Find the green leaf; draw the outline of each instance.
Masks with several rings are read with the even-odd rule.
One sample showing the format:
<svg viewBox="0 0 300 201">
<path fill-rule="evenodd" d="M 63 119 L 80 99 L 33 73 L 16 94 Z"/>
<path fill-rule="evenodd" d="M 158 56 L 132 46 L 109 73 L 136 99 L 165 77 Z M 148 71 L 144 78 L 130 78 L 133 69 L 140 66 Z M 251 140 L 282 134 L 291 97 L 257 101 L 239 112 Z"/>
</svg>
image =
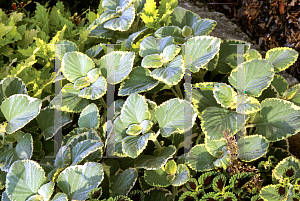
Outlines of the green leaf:
<svg viewBox="0 0 300 201">
<path fill-rule="evenodd" d="M 139 168 L 143 168 L 149 170 L 153 170 L 158 169 L 162 167 L 166 164 L 168 159 L 172 158 L 176 151 L 176 148 L 172 145 L 167 146 L 169 147 L 163 147 L 159 154 L 160 155 L 139 155 L 135 160 L 135 167 Z"/>
<path fill-rule="evenodd" d="M 184 116 L 186 110 L 191 112 L 192 114 L 191 113 L 192 122 L 188 123 L 193 123 L 196 119 L 197 114 L 195 108 L 190 104 L 187 101 L 176 98 L 174 98 L 165 102 L 158 106 L 155 110 L 155 115 L 157 119 L 161 133 L 163 137 L 167 137 L 174 133 L 178 133 L 183 134 L 184 132 L 184 128 L 188 130 L 192 128 L 192 124 L 187 128 L 185 128 L 185 125 L 186 121 L 190 121 L 185 119 L 185 114 Z"/>
<path fill-rule="evenodd" d="M 116 31 L 127 31 L 131 26 L 132 25 L 135 18 L 135 10 L 133 5 L 131 6 L 123 12 L 121 16 L 113 19 L 108 20 L 104 25 L 104 28 L 110 29 Z"/>
<path fill-rule="evenodd" d="M 250 60 L 255 58 L 262 59 L 262 57 L 260 53 L 256 50 L 255 49 L 251 49 L 247 52 L 246 56 L 246 60 Z"/>
<path fill-rule="evenodd" d="M 286 69 L 292 65 L 294 63 L 295 63 L 298 57 L 298 52 L 291 48 L 285 47 L 277 47 L 279 48 L 274 48 L 269 50 L 266 54 L 265 59 L 271 62 L 274 68 L 274 71 L 277 73 L 282 71 Z"/>
<path fill-rule="evenodd" d="M 14 162 L 20 160 L 26 159 L 30 159 L 32 157 L 33 151 L 33 140 L 32 136 L 28 133 L 26 133 L 17 144 L 16 147 L 6 151 L 5 152 L 0 154 L 0 166 L 2 171 L 9 171 L 9 169 Z"/>
<path fill-rule="evenodd" d="M 76 44 L 74 42 L 67 40 L 60 40 L 58 44 L 57 42 L 56 45 L 60 45 L 58 47 L 60 48 L 61 54 L 62 55 L 64 56 L 66 53 L 71 52 L 78 52 L 78 48 Z"/>
<path fill-rule="evenodd" d="M 17 77 L 8 77 L 4 79 L 0 82 L 0 104 L 2 101 L 2 99 L 10 97 L 11 95 L 18 94 L 28 94 L 25 83 L 19 78 Z"/>
<path fill-rule="evenodd" d="M 238 147 L 240 150 L 239 158 L 243 161 L 250 162 L 255 160 L 261 157 L 268 152 L 269 143 L 266 138 L 261 135 L 252 135 L 250 136 L 246 136 L 243 138 L 239 139 L 238 143 Z"/>
<path fill-rule="evenodd" d="M 50 198 L 53 192 L 55 184 L 55 183 L 51 181 L 47 183 L 40 187 L 38 191 L 39 195 L 41 195 L 44 200 L 50 200 Z"/>
<path fill-rule="evenodd" d="M 91 83 L 89 78 L 87 77 L 81 77 L 77 79 L 76 79 L 73 86 L 74 89 L 78 89 L 79 90 L 83 88 L 88 87 Z"/>
<path fill-rule="evenodd" d="M 256 126 L 255 134 L 260 134 L 264 136 L 268 140 L 274 142 L 286 138 L 295 134 L 300 131 L 300 111 L 299 107 L 288 101 L 280 99 L 272 98 L 268 98 L 261 102 L 261 108 L 260 117 L 258 122 Z"/>
<path fill-rule="evenodd" d="M 186 157 L 186 162 L 188 166 L 194 170 L 199 171 L 208 171 L 213 169 L 214 167 L 214 161 L 217 159 L 211 155 L 206 149 L 205 145 L 203 144 L 197 144 L 199 145 L 195 145 L 189 152 Z"/>
<path fill-rule="evenodd" d="M 93 153 L 102 148 L 103 144 L 104 143 L 97 141 L 99 140 L 92 140 L 88 139 L 83 141 L 82 141 L 77 144 L 77 145 L 73 147 L 71 153 L 72 151 L 71 157 L 72 155 L 72 162 L 71 166 L 79 163 L 85 158 L 89 155 Z"/>
<path fill-rule="evenodd" d="M 191 44 L 191 48 L 192 64 L 191 62 L 192 67 L 192 71 L 193 73 L 198 72 L 201 68 L 205 68 L 209 61 L 213 59 L 220 49 L 221 40 L 219 38 L 208 36 L 198 36 L 191 38 L 185 43 L 183 44 Z"/>
<path fill-rule="evenodd" d="M 97 19 L 87 28 L 88 36 L 96 38 L 105 39 L 114 39 L 115 37 L 115 31 L 108 29 L 104 28 L 104 26 L 105 22 L 101 24 L 100 24 L 98 19 Z"/>
<path fill-rule="evenodd" d="M 68 166 L 70 165 L 72 161 L 71 160 L 71 150 L 69 146 L 63 145 L 65 146 L 62 146 L 59 150 L 56 155 L 54 166 L 57 168 L 62 167 L 67 165 Z"/>
<path fill-rule="evenodd" d="M 221 107 L 221 105 L 217 103 L 216 99 L 214 97 L 213 91 L 215 82 L 204 82 L 202 83 L 195 83 L 197 84 L 193 85 L 192 92 L 192 102 L 197 111 L 198 116 L 200 117 L 202 112 L 208 107 L 214 106 Z"/>
<path fill-rule="evenodd" d="M 139 135 L 142 131 L 142 127 L 138 124 L 131 124 L 126 131 L 127 134 L 130 135 L 135 136 Z"/>
<path fill-rule="evenodd" d="M 42 101 L 24 94 L 15 94 L 4 100 L 1 105 L 1 110 L 8 123 L 6 127 L 6 133 L 10 134 L 22 128 L 39 114 L 42 105 Z"/>
<path fill-rule="evenodd" d="M 167 36 L 173 37 L 175 42 L 182 43 L 183 43 L 187 40 L 185 40 L 183 34 L 182 36 L 182 31 L 179 27 L 175 26 L 164 26 L 160 28 L 154 33 L 154 35 L 155 37 L 160 38 L 169 37 Z"/>
<path fill-rule="evenodd" d="M 217 63 L 216 70 L 218 71 L 225 74 L 233 70 L 232 69 L 226 62 L 227 57 L 234 53 L 237 53 L 237 45 L 234 44 L 244 44 L 245 44 L 245 42 L 240 40 L 228 39 L 224 39 L 226 40 L 222 40 L 220 47 L 218 65 Z M 250 48 L 250 44 L 246 44 L 247 45 L 244 45 L 244 52 L 247 52 Z"/>
<path fill-rule="evenodd" d="M 67 195 L 64 193 L 59 192 L 56 194 L 55 195 L 51 201 L 68 201 Z"/>
<path fill-rule="evenodd" d="M 79 113 L 80 112 L 88 105 L 88 100 L 84 98 L 79 97 L 79 95 L 82 91 L 74 89 L 73 90 L 73 85 L 72 83 L 68 83 L 62 88 L 61 93 L 54 97 L 54 98 L 50 103 L 50 109 L 54 109 L 55 107 L 55 102 L 59 102 L 61 98 L 61 110 L 67 112 Z"/>
<path fill-rule="evenodd" d="M 204 133 L 209 139 L 214 140 L 219 140 L 223 138 L 224 137 L 222 131 L 225 130 L 229 129 L 232 135 L 236 134 L 245 124 L 249 116 L 247 115 L 240 114 L 233 111 L 228 111 L 227 109 L 215 107 L 209 107 L 203 111 L 200 117 L 201 123 L 201 129 L 202 127 Z M 245 117 L 245 122 L 244 120 Z"/>
<path fill-rule="evenodd" d="M 138 177 L 138 173 L 136 169 L 132 168 L 129 168 L 120 174 L 112 176 L 110 182 L 111 183 L 110 190 L 110 196 L 113 197 L 117 196 L 118 195 L 127 195 L 129 191 L 133 188 Z"/>
<path fill-rule="evenodd" d="M 150 74 L 150 76 L 166 84 L 167 85 L 175 85 L 179 83 L 184 76 L 184 62 L 182 56 L 183 55 L 179 55 L 173 60 L 165 67 L 158 68 L 153 70 Z M 148 57 L 147 55 L 145 58 Z"/>
<path fill-rule="evenodd" d="M 194 36 L 198 36 L 207 35 L 211 33 L 217 24 L 218 23 L 214 20 L 206 19 L 198 19 L 192 26 L 193 34 Z"/>
<path fill-rule="evenodd" d="M 150 54 L 152 55 L 148 55 L 143 58 L 141 65 L 144 68 L 157 68 L 162 66 L 163 64 L 161 60 L 161 58 L 159 54 Z"/>
<path fill-rule="evenodd" d="M 41 186 L 47 182 L 47 178 L 46 178 L 44 170 L 42 168 L 37 162 L 29 160 L 23 160 L 21 161 L 17 161 L 13 163 L 9 170 L 7 174 L 6 183 L 6 192 L 8 196 L 11 200 L 26 201 L 26 199 L 32 195 L 37 194 Z"/>
<path fill-rule="evenodd" d="M 82 53 L 78 52 L 68 52 L 63 56 L 62 63 L 62 71 L 64 75 L 70 82 L 74 83 L 77 79 L 81 77 L 85 77 L 89 71 L 96 67 L 95 66 L 95 65 L 92 59 L 91 59 L 86 55 Z"/>
<path fill-rule="evenodd" d="M 41 130 L 45 140 L 48 140 L 54 136 L 60 128 L 61 128 L 72 121 L 71 117 L 70 119 L 70 114 L 65 112 L 62 112 L 62 118 L 54 118 L 55 113 L 55 109 L 51 109 L 50 110 L 49 105 L 41 110 L 39 114 L 36 118 L 36 120 Z M 56 125 L 62 125 L 57 127 L 56 126 Z"/>
<path fill-rule="evenodd" d="M 234 105 L 231 106 L 232 110 L 234 108 L 236 108 L 236 111 L 240 114 L 251 114 L 257 112 L 261 110 L 260 102 L 256 99 L 255 98 L 243 95 L 237 95 L 234 99 Z"/>
<path fill-rule="evenodd" d="M 143 34 L 143 31 L 144 33 L 147 29 L 148 31 L 148 27 L 143 27 L 141 30 L 130 35 L 127 39 L 125 45 L 126 49 L 131 49 L 134 42 L 137 38 Z"/>
<path fill-rule="evenodd" d="M 289 86 L 288 82 L 286 81 L 284 77 L 280 76 L 282 75 L 275 74 L 273 79 L 271 83 L 274 86 L 276 90 L 279 94 L 281 96 L 288 90 Z"/>
<path fill-rule="evenodd" d="M 156 80 L 150 76 L 150 70 L 139 66 L 137 67 L 136 67 L 132 70 L 127 79 L 124 80 L 121 84 L 119 89 L 118 96 L 127 96 L 134 93 L 138 93 L 148 91 L 152 89 L 156 86 L 158 85 L 159 81 Z"/>
<path fill-rule="evenodd" d="M 117 84 L 123 81 L 129 74 L 132 70 L 135 57 L 135 53 L 134 52 L 114 51 L 112 52 L 107 54 L 100 59 L 100 67 L 102 74 L 106 79 L 108 83 L 113 84 Z"/>
<path fill-rule="evenodd" d="M 291 88 L 289 89 L 284 93 L 282 98 L 285 99 L 289 100 L 289 101 L 294 103 L 295 105 L 300 106 L 300 84 L 296 84 L 298 85 L 295 85 Z"/>
<path fill-rule="evenodd" d="M 79 127 L 93 128 L 98 129 L 100 124 L 100 119 L 98 107 L 93 103 L 91 104 L 90 104 L 82 111 L 78 120 L 78 123 Z"/>
<path fill-rule="evenodd" d="M 229 77 L 228 78 L 229 83 L 238 90 L 243 90 L 245 94 L 248 94 L 253 96 L 258 97 L 261 95 L 262 91 L 266 89 L 270 84 L 273 79 L 274 75 L 275 74 L 272 66 L 271 63 L 265 60 L 254 59 L 245 62 L 239 65 L 237 68 L 233 69 Z M 242 83 L 243 81 L 245 89 L 238 88 L 241 86 L 237 86 L 237 83 Z M 244 71 L 244 77 L 238 76 L 238 71 Z"/>
<path fill-rule="evenodd" d="M 85 54 L 91 58 L 93 58 L 97 56 L 101 51 L 102 50 L 102 46 L 99 44 L 97 45 L 95 45 L 90 48 L 83 53 Z"/>
<path fill-rule="evenodd" d="M 169 36 L 164 38 L 158 39 L 152 36 L 147 36 L 140 44 L 140 49 L 139 53 L 141 57 L 144 57 L 148 55 L 155 54 L 160 54 L 163 52 L 164 48 L 168 46 L 169 45 L 174 44 L 173 40 L 174 40 L 173 38 Z"/>
<path fill-rule="evenodd" d="M 224 83 L 216 83 L 218 84 L 214 84 L 214 88 L 213 93 L 215 98 L 218 103 L 222 105 L 222 107 L 228 108 L 229 106 L 230 108 L 233 103 L 234 97 L 237 96 L 237 93 L 233 90 L 231 86 Z"/>
<path fill-rule="evenodd" d="M 176 7 L 173 12 L 171 16 L 171 25 L 177 26 L 182 29 L 185 26 L 187 26 L 191 27 L 195 24 L 197 20 L 201 20 L 200 19 L 199 15 L 196 14 L 191 11 L 181 7 Z"/>
<path fill-rule="evenodd" d="M 187 181 L 189 178 L 190 177 L 188 168 L 187 166 L 183 164 L 179 164 L 177 167 L 176 174 L 175 173 L 175 178 L 169 182 L 173 185 L 171 186 L 180 186 L 187 182 Z"/>
<path fill-rule="evenodd" d="M 278 163 L 272 172 L 272 177 L 278 180 L 280 180 L 281 177 L 285 178 L 287 177 L 286 172 L 286 168 L 290 168 L 293 167 L 296 171 L 300 169 L 300 163 L 299 159 L 296 158 L 292 156 L 290 156 L 283 159 L 283 160 Z M 293 171 L 293 172 L 290 177 L 295 178 L 296 174 L 297 173 Z"/>
<path fill-rule="evenodd" d="M 106 93 L 107 83 L 104 77 L 102 76 L 100 76 L 96 81 L 89 86 L 82 89 L 78 95 L 78 97 L 84 98 L 86 99 L 95 100 L 100 98 Z"/>
<path fill-rule="evenodd" d="M 129 96 L 125 102 L 121 110 L 121 114 L 120 116 L 121 120 L 126 126 L 127 127 L 132 124 L 139 124 L 144 120 L 149 120 L 151 116 L 149 110 L 148 111 L 148 106 L 144 96 L 142 96 L 136 93 L 134 93 Z"/>
<path fill-rule="evenodd" d="M 167 174 L 169 174 L 174 175 L 175 174 L 177 169 L 177 165 L 175 161 L 173 160 L 169 160 L 167 164 L 165 166 L 165 170 Z"/>
<path fill-rule="evenodd" d="M 61 189 L 63 193 L 67 194 L 69 200 L 84 200 L 88 198 L 88 193 L 93 189 L 99 186 L 99 185 L 102 181 L 104 177 L 103 168 L 102 164 L 97 163 L 93 162 L 88 162 L 83 165 L 78 165 L 67 167 L 65 170 L 60 173 L 56 181 L 59 188 Z"/>
<path fill-rule="evenodd" d="M 128 136 L 123 139 L 122 144 L 122 151 L 128 156 L 132 158 L 136 158 L 146 147 L 148 143 L 148 141 L 154 137 L 155 133 L 152 131 L 150 132 L 149 132 L 140 136 Z"/>
<path fill-rule="evenodd" d="M 159 187 L 166 187 L 170 185 L 170 182 L 166 179 L 167 175 L 167 174 L 164 170 L 164 168 L 159 168 L 161 169 L 151 170 L 145 170 L 144 174 L 145 180 L 149 185 Z"/>
</svg>

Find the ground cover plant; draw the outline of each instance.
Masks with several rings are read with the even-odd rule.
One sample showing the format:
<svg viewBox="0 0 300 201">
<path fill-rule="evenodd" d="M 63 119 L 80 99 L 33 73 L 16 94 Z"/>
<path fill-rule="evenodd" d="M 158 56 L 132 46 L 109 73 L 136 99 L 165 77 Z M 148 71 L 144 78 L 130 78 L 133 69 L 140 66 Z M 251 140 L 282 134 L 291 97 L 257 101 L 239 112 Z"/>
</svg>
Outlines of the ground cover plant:
<svg viewBox="0 0 300 201">
<path fill-rule="evenodd" d="M 33 18 L 18 12 L 6 13 L 0 10 L 0 69 L 1 73 L 0 92 L 0 130 L 1 134 L 0 177 L 1 200 L 52 200 L 129 200 L 252 200 L 300 200 L 300 161 L 289 152 L 287 138 L 300 132 L 300 83 L 290 88 L 284 78 L 276 74 L 292 65 L 298 59 L 298 53 L 291 48 L 276 48 L 269 50 L 264 58 L 243 41 L 233 40 L 223 40 L 208 35 L 217 24 L 214 20 L 200 18 L 197 14 L 177 6 L 177 0 L 162 0 L 158 6 L 153 0 L 102 0 L 96 12 L 88 11 L 85 18 L 75 21 L 60 1 L 51 9 L 37 3 L 37 9 Z M 189 93 L 186 74 L 191 70 L 192 87 Z M 62 140 L 60 145 L 54 140 L 60 129 L 62 133 Z M 238 53 L 236 45 L 243 45 L 243 53 Z M 108 105 L 109 93 L 114 97 L 114 101 Z M 61 91 L 57 92 L 56 82 L 61 83 Z M 115 94 L 109 91 L 110 86 L 115 86 Z M 244 136 L 239 138 L 241 132 Z"/>
</svg>

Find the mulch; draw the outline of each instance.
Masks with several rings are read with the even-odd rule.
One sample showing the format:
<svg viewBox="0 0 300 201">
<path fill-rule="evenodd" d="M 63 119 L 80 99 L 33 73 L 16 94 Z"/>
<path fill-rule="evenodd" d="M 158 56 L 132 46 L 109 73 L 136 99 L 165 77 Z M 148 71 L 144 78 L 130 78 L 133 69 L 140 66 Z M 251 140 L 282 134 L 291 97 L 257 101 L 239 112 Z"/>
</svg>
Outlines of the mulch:
<svg viewBox="0 0 300 201">
<path fill-rule="evenodd" d="M 270 49 L 277 47 L 289 47 L 294 49 L 300 53 L 300 0 L 204 0 L 210 4 L 212 8 L 219 12 L 224 13 L 227 18 L 234 22 L 253 40 L 255 40 L 262 50 L 267 51 Z M 294 77 L 300 82 L 300 55 L 297 61 L 285 71 Z M 198 0 L 191 0 L 193 4 Z"/>
</svg>

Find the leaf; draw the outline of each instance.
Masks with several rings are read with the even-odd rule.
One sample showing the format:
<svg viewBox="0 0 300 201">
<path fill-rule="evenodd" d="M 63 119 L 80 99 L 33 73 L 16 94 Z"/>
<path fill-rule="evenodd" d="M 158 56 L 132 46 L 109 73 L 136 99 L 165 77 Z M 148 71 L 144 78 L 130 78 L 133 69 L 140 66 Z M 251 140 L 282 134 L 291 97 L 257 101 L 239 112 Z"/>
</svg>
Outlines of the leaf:
<svg viewBox="0 0 300 201">
<path fill-rule="evenodd" d="M 47 178 L 46 178 L 44 170 L 42 168 L 37 162 L 29 160 L 23 160 L 21 161 L 17 161 L 13 163 L 9 170 L 7 174 L 6 183 L 6 192 L 8 196 L 11 200 L 26 201 L 26 199 L 32 195 L 37 194 L 41 186 L 47 182 Z"/>
<path fill-rule="evenodd" d="M 158 68 L 153 70 L 150 74 L 150 76 L 166 84 L 167 85 L 175 85 L 179 83 L 184 76 L 184 59 L 183 61 L 182 55 L 179 55 L 173 60 L 165 67 Z M 147 57 L 146 55 L 145 59 Z"/>
<path fill-rule="evenodd" d="M 192 147 L 192 148 L 189 152 L 186 157 L 186 162 L 188 166 L 194 170 L 199 171 L 208 171 L 213 169 L 214 167 L 214 161 L 217 159 L 211 155 L 206 149 L 204 144 L 199 144 Z"/>
<path fill-rule="evenodd" d="M 65 166 L 65 165 L 69 166 L 70 165 L 72 161 L 71 160 L 71 149 L 70 147 L 65 145 L 66 146 L 62 146 L 58 151 L 56 155 L 54 166 L 58 168 L 61 167 Z"/>
<path fill-rule="evenodd" d="M 141 65 L 144 68 L 157 68 L 162 66 L 163 64 L 162 62 L 159 54 L 150 54 L 152 55 L 148 55 L 143 58 Z"/>
<path fill-rule="evenodd" d="M 89 86 L 82 89 L 78 95 L 78 97 L 84 98 L 86 99 L 95 100 L 100 98 L 106 93 L 107 83 L 104 77 L 102 76 L 100 76 L 96 81 Z"/>
<path fill-rule="evenodd" d="M 227 109 L 215 107 L 207 107 L 202 113 L 200 117 L 201 123 L 201 127 L 203 131 L 206 136 L 207 137 L 212 140 L 218 140 L 223 139 L 224 135 L 223 135 L 222 131 L 225 130 L 229 129 L 232 135 L 236 134 L 245 124 L 247 119 L 250 117 L 247 115 L 240 114 L 233 111 L 228 111 Z"/>
<path fill-rule="evenodd" d="M 75 165 L 79 163 L 89 155 L 93 153 L 102 148 L 103 144 L 103 143 L 96 140 L 92 140 L 88 139 L 83 141 L 82 141 L 77 144 L 77 145 L 72 148 L 71 153 L 72 151 L 71 157 L 72 155 L 72 164 L 69 166 L 71 166 Z"/>
<path fill-rule="evenodd" d="M 121 84 L 119 89 L 118 96 L 124 96 L 129 95 L 134 93 L 138 93 L 148 91 L 152 89 L 156 86 L 158 85 L 159 81 L 156 80 L 150 76 L 150 70 L 139 66 L 137 67 L 136 67 L 132 70 L 127 79 L 124 80 Z"/>
<path fill-rule="evenodd" d="M 239 139 L 238 143 L 238 147 L 240 150 L 239 158 L 243 161 L 250 162 L 255 160 L 261 157 L 268 152 L 269 143 L 266 138 L 260 135 L 252 135 L 250 136 L 246 136 L 243 138 Z"/>
<path fill-rule="evenodd" d="M 149 27 L 143 27 L 141 30 L 130 35 L 127 39 L 125 44 L 126 48 L 127 49 L 131 49 L 134 42 L 139 36 L 141 36 L 142 33 L 149 29 L 147 28 Z"/>
<path fill-rule="evenodd" d="M 148 143 L 149 140 L 152 139 L 155 134 L 153 131 L 149 132 L 140 136 L 128 136 L 122 139 L 122 151 L 128 156 L 132 158 L 136 158 L 146 147 Z"/>
<path fill-rule="evenodd" d="M 266 54 L 265 59 L 271 62 L 274 68 L 274 72 L 277 73 L 282 71 L 286 69 L 292 65 L 294 63 L 295 63 L 298 57 L 298 52 L 291 48 L 285 47 L 277 47 L 279 48 L 274 48 L 269 50 Z"/>
<path fill-rule="evenodd" d="M 288 101 L 280 99 L 272 98 L 268 98 L 261 102 L 261 109 L 259 121 L 257 122 L 256 127 L 255 134 L 260 134 L 265 137 L 268 141 L 274 142 L 293 135 L 300 131 L 300 111 L 299 107 Z"/>
<path fill-rule="evenodd" d="M 161 133 L 163 137 L 167 137 L 174 133 L 178 133 L 183 134 L 184 130 L 184 128 L 188 130 L 192 128 L 192 123 L 196 120 L 196 116 L 197 116 L 195 108 L 190 104 L 187 101 L 176 98 L 174 98 L 165 102 L 158 106 L 155 110 L 155 115 L 157 119 Z M 185 115 L 185 111 L 189 111 L 191 114 L 192 112 L 191 117 L 192 121 L 190 126 L 189 124 L 187 128 L 186 128 L 185 125 L 189 120 L 186 119 Z"/>
<path fill-rule="evenodd" d="M 16 147 L 6 151 L 0 154 L 0 166 L 2 171 L 4 171 L 8 172 L 12 164 L 16 161 L 25 159 L 29 159 L 32 157 L 33 151 L 33 141 L 32 136 L 28 133 L 26 133 L 17 144 Z"/>
<path fill-rule="evenodd" d="M 162 149 L 159 155 L 139 155 L 135 160 L 135 167 L 139 168 L 143 168 L 147 170 L 153 170 L 158 169 L 162 167 L 166 164 L 168 159 L 172 158 L 176 151 L 176 148 L 172 145 L 167 146 L 169 147 L 162 147 Z"/>
<path fill-rule="evenodd" d="M 149 185 L 159 187 L 166 187 L 170 185 L 170 182 L 166 179 L 167 173 L 162 169 L 164 168 L 159 168 L 161 169 L 151 170 L 145 170 L 144 174 L 145 180 Z"/>
<path fill-rule="evenodd" d="M 198 19 L 192 26 L 193 34 L 194 36 L 198 36 L 207 35 L 211 33 L 217 24 L 218 23 L 214 20 L 206 19 Z"/>
<path fill-rule="evenodd" d="M 192 60 L 191 58 L 192 63 L 191 64 L 193 68 L 192 67 L 192 72 L 194 73 L 199 71 L 201 69 L 199 68 L 204 68 L 206 64 L 215 57 L 215 55 L 219 52 L 220 48 L 221 41 L 219 38 L 208 36 L 198 36 L 188 39 L 188 40 L 185 44 L 191 44 L 190 48 L 191 52 Z"/>
<path fill-rule="evenodd" d="M 62 63 L 62 71 L 64 75 L 70 82 L 74 83 L 77 79 L 81 77 L 85 77 L 89 71 L 96 67 L 93 61 L 86 55 L 82 53 L 78 52 L 68 52 L 63 56 Z"/>
<path fill-rule="evenodd" d="M 196 22 L 196 21 L 200 19 L 199 15 L 196 14 L 191 11 L 181 7 L 176 7 L 173 12 L 171 16 L 171 25 L 177 26 L 182 29 L 185 25 L 186 26 L 192 27 Z"/>
<path fill-rule="evenodd" d="M 163 52 L 164 48 L 168 46 L 169 45 L 174 44 L 173 40 L 175 40 L 171 37 L 167 37 L 159 39 L 156 39 L 156 38 L 152 36 L 147 36 L 140 44 L 139 56 L 144 57 L 148 55 L 155 54 L 160 54 Z"/>
<path fill-rule="evenodd" d="M 82 111 L 78 120 L 78 123 L 79 127 L 93 128 L 98 129 L 100 124 L 100 119 L 98 107 L 93 103 L 91 104 L 90 104 Z"/>
<path fill-rule="evenodd" d="M 222 107 L 228 108 L 229 106 L 230 108 L 233 103 L 234 97 L 237 96 L 237 93 L 233 90 L 231 86 L 224 83 L 216 83 L 218 84 L 214 84 L 214 88 L 213 92 L 214 96 L 218 103 L 222 105 Z"/>
<path fill-rule="evenodd" d="M 65 170 L 60 173 L 56 181 L 59 188 L 61 189 L 63 193 L 67 194 L 69 200 L 84 200 L 88 198 L 88 193 L 93 189 L 99 186 L 99 185 L 102 181 L 104 176 L 103 170 L 103 166 L 101 164 L 93 162 L 88 162 L 83 165 L 78 165 L 67 167 Z"/>
<path fill-rule="evenodd" d="M 38 191 L 39 195 L 41 195 L 44 200 L 50 200 L 50 198 L 53 192 L 55 184 L 55 183 L 51 181 L 47 183 L 40 187 L 40 189 Z"/>
<path fill-rule="evenodd" d="M 96 45 L 95 45 L 90 48 L 83 53 L 86 54 L 88 57 L 93 58 L 97 56 L 102 50 L 102 46 L 100 44 Z"/>
<path fill-rule="evenodd" d="M 271 83 L 274 86 L 276 90 L 279 94 L 281 96 L 288 90 L 289 86 L 288 82 L 286 81 L 284 77 L 280 76 L 282 75 L 275 74 L 273 79 Z"/>
<path fill-rule="evenodd" d="M 187 182 L 187 181 L 189 178 L 190 177 L 188 168 L 187 166 L 183 164 L 179 164 L 177 167 L 175 178 L 169 182 L 173 185 L 171 186 L 180 186 Z"/>
<path fill-rule="evenodd" d="M 255 59 L 244 62 L 237 67 L 238 68 L 233 69 L 229 77 L 228 78 L 229 83 L 239 91 L 240 90 L 244 91 L 245 94 L 248 94 L 253 96 L 258 97 L 261 95 L 262 91 L 266 89 L 270 84 L 273 79 L 275 73 L 274 73 L 272 65 L 268 61 L 262 60 Z M 237 71 L 244 71 L 244 77 L 237 75 L 240 73 Z M 241 88 L 241 86 L 237 86 L 237 83 L 244 83 L 244 88 Z"/>
<path fill-rule="evenodd" d="M 135 57 L 135 53 L 134 52 L 114 51 L 107 54 L 100 59 L 100 67 L 102 74 L 106 79 L 108 83 L 113 84 L 117 84 L 123 81 L 129 74 L 132 70 Z"/>
<path fill-rule="evenodd" d="M 167 164 L 165 166 L 165 170 L 167 174 L 175 175 L 174 174 L 176 173 L 177 169 L 177 165 L 175 161 L 173 160 L 169 160 Z"/>
<path fill-rule="evenodd" d="M 116 31 L 127 31 L 131 26 L 134 20 L 135 16 L 135 9 L 133 5 L 131 6 L 123 12 L 121 16 L 114 19 L 108 20 L 110 21 L 105 22 L 104 27 L 108 29 L 110 29 Z"/>
<path fill-rule="evenodd" d="M 5 118 L 8 122 L 7 126 L 6 127 L 6 133 L 10 134 L 22 128 L 39 114 L 42 104 L 41 100 L 34 98 L 24 94 L 16 94 L 11 96 L 3 101 L 1 106 L 1 110 Z"/>
<path fill-rule="evenodd" d="M 173 37 L 175 42 L 182 43 L 183 43 L 187 40 L 185 40 L 183 34 L 182 36 L 182 31 L 179 27 L 175 26 L 162 26 L 164 27 L 160 27 L 154 34 L 155 37 L 160 38 L 169 37 L 167 36 Z"/>
<path fill-rule="evenodd" d="M 132 168 L 129 168 L 122 172 L 123 173 L 116 175 L 111 176 L 110 197 L 114 197 L 118 195 L 127 195 L 129 191 L 133 188 L 138 177 L 138 173 L 136 169 Z"/>
<path fill-rule="evenodd" d="M 55 195 L 51 201 L 68 201 L 67 195 L 64 193 L 59 192 L 56 194 Z"/>
<path fill-rule="evenodd" d="M 246 56 L 246 60 L 250 60 L 255 58 L 262 59 L 262 57 L 260 53 L 256 50 L 255 49 L 251 49 L 247 52 Z"/>
<path fill-rule="evenodd" d="M 55 113 L 55 109 L 51 109 L 50 110 L 49 105 L 41 110 L 39 114 L 36 118 L 36 120 L 41 130 L 42 135 L 43 135 L 45 140 L 49 140 L 51 138 L 56 134 L 58 130 L 64 126 L 69 123 L 71 123 L 72 119 L 70 118 L 70 114 L 65 112 L 62 112 L 62 114 L 61 118 L 54 118 Z"/>
<path fill-rule="evenodd" d="M 2 101 L 2 99 L 10 97 L 11 95 L 18 94 L 24 94 L 28 95 L 28 94 L 25 83 L 19 78 L 17 77 L 8 77 L 4 79 L 0 82 L 0 104 Z"/>
<path fill-rule="evenodd" d="M 300 106 L 300 84 L 296 84 L 298 85 L 295 85 L 291 88 L 289 89 L 284 93 L 282 98 L 289 100 L 289 101 L 294 103 L 295 105 Z"/>
<path fill-rule="evenodd" d="M 251 114 L 257 112 L 261 110 L 260 102 L 256 99 L 255 98 L 243 95 L 237 95 L 234 99 L 235 105 L 234 103 L 231 107 L 232 109 L 236 107 L 236 109 L 237 113 L 242 114 Z"/>
<path fill-rule="evenodd" d="M 235 44 L 243 44 L 246 42 L 239 40 L 230 39 L 226 39 L 221 41 L 220 47 L 218 65 L 217 63 L 216 69 L 217 71 L 225 74 L 230 72 L 232 69 L 226 62 L 227 57 L 234 53 L 237 53 L 237 45 Z M 246 44 L 242 47 L 244 47 L 244 52 L 247 52 L 250 48 L 250 44 Z"/>
</svg>

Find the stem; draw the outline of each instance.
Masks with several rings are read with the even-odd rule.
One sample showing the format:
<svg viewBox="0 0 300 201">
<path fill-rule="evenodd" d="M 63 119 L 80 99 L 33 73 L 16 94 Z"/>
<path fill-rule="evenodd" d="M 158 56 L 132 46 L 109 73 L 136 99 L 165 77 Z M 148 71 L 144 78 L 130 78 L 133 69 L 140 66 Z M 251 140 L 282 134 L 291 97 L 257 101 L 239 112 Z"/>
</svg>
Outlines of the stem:
<svg viewBox="0 0 300 201">
<path fill-rule="evenodd" d="M 158 149 L 161 150 L 162 148 L 160 144 L 156 138 L 152 140 Z"/>
<path fill-rule="evenodd" d="M 107 106 L 102 96 L 100 99 L 100 101 L 102 106 L 106 109 L 107 109 Z"/>
<path fill-rule="evenodd" d="M 172 87 L 170 88 L 174 95 L 179 98 L 178 94 L 177 94 L 173 88 Z"/>
<path fill-rule="evenodd" d="M 180 98 L 183 99 L 183 96 L 180 89 L 179 85 L 177 85 L 179 84 L 175 85 L 176 90 L 179 95 Z"/>
<path fill-rule="evenodd" d="M 257 125 L 255 124 L 249 124 L 243 128 L 247 129 L 245 128 L 255 127 Z"/>
<path fill-rule="evenodd" d="M 172 194 L 174 198 L 175 201 L 175 197 L 177 194 L 177 186 L 172 186 Z"/>
</svg>

